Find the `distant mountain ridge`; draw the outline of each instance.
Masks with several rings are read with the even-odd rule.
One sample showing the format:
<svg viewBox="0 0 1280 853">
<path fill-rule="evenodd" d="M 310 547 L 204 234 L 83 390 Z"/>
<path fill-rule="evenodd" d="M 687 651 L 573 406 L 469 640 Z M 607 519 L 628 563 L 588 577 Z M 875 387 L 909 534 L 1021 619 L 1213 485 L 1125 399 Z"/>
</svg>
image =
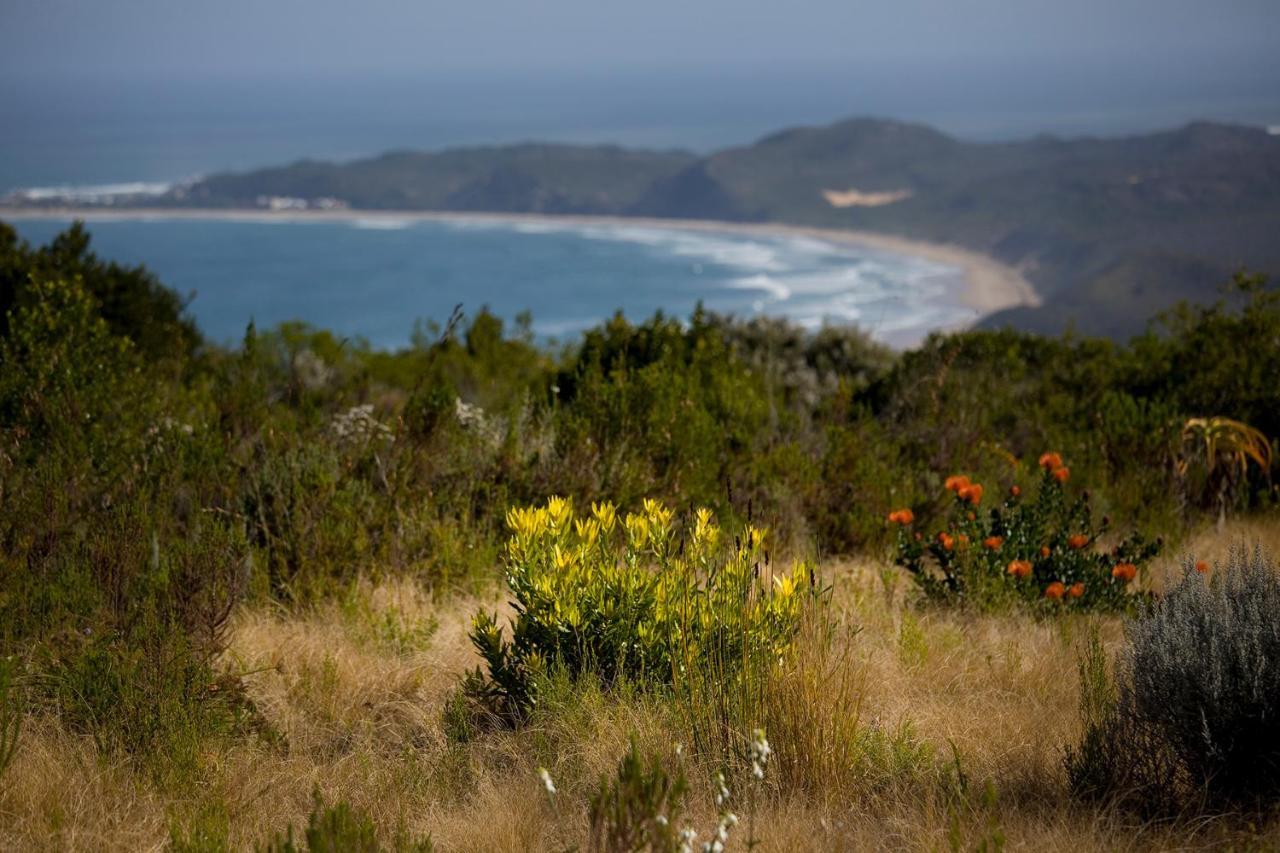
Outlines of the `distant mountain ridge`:
<svg viewBox="0 0 1280 853">
<path fill-rule="evenodd" d="M 962 141 L 927 126 L 886 119 L 856 118 L 821 127 L 797 127 L 702 157 L 687 152 L 541 143 L 422 152 L 403 151 L 341 164 L 308 161 L 245 173 L 215 175 L 161 198 L 158 203 L 176 206 L 223 207 L 262 206 L 264 199 L 285 198 L 307 206 L 321 201 L 353 208 L 643 216 L 782 223 L 872 231 L 963 246 L 994 257 L 1021 270 L 1043 298 L 1042 306 L 1003 311 L 982 321 L 1052 334 L 1072 326 L 1083 333 L 1124 337 L 1141 330 L 1151 315 L 1183 298 L 1203 302 L 1215 298 L 1217 285 L 1241 266 L 1275 275 L 1280 272 L 1280 139 L 1259 128 L 1199 122 L 1169 131 L 1119 138 L 1034 138 L 1018 142 L 978 143 Z"/>
<path fill-rule="evenodd" d="M 527 143 L 500 147 L 455 148 L 437 152 L 398 151 L 341 164 L 310 161 L 245 173 L 213 175 L 185 189 L 186 203 L 213 206 L 253 206 L 263 197 L 340 200 L 353 208 L 378 209 L 527 212 L 625 215 L 658 179 L 672 175 L 698 159 L 689 152 L 631 150 L 612 145 L 591 146 Z"/>
</svg>

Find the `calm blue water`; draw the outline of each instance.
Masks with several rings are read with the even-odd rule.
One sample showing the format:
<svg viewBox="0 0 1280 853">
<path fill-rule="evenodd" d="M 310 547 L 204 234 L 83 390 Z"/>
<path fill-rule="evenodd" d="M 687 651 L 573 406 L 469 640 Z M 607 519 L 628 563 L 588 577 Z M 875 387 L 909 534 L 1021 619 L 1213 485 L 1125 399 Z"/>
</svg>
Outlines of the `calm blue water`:
<svg viewBox="0 0 1280 853">
<path fill-rule="evenodd" d="M 193 295 L 189 307 L 203 331 L 217 342 L 237 342 L 251 319 L 261 328 L 296 319 L 389 349 L 408 344 L 415 319 L 444 321 L 458 302 L 470 313 L 485 305 L 507 320 L 531 310 L 536 334 L 565 341 L 621 309 L 634 321 L 660 310 L 686 318 L 700 300 L 711 310 L 745 316 L 760 312 L 789 317 L 811 328 L 826 322 L 861 325 L 889 343 L 908 345 L 932 329 L 972 321 L 974 312 L 956 302 L 960 271 L 931 262 L 795 236 L 761 236 L 636 225 L 456 221 L 432 222 L 353 218 L 339 222 L 180 220 L 150 219 L 89 221 L 94 250 L 102 257 L 146 265 L 180 293 Z M 12 222 L 24 238 L 42 244 L 68 224 L 67 220 L 28 218 Z"/>
</svg>

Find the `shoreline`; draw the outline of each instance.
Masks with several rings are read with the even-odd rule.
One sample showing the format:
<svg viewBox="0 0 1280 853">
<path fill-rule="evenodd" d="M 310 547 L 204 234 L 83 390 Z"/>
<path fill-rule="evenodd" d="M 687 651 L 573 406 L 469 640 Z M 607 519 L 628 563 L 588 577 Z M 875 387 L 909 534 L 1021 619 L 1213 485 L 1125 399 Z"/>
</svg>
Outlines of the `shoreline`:
<svg viewBox="0 0 1280 853">
<path fill-rule="evenodd" d="M 582 225 L 637 226 L 745 235 L 799 237 L 927 260 L 960 270 L 964 285 L 956 295 L 958 303 L 976 312 L 975 320 L 1005 308 L 1040 305 L 1041 299 L 1023 275 L 1014 268 L 987 255 L 951 244 L 934 243 L 874 232 L 773 223 L 746 223 L 709 220 L 567 214 L 433 211 L 351 210 L 272 211 L 249 208 L 142 208 L 52 207 L 46 208 L 0 207 L 0 219 L 81 219 L 87 222 L 161 219 L 248 222 L 348 222 L 357 221 L 515 223 Z"/>
</svg>

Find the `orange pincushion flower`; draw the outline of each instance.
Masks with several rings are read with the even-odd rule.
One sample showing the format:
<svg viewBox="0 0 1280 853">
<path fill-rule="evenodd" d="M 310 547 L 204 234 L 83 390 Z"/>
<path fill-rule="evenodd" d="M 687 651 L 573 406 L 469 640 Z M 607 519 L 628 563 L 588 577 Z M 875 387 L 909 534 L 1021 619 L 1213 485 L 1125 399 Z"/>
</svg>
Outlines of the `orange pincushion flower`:
<svg viewBox="0 0 1280 853">
<path fill-rule="evenodd" d="M 1041 557 L 1045 558 L 1049 557 L 1051 552 L 1048 546 L 1042 546 L 1039 552 Z"/>
<path fill-rule="evenodd" d="M 962 547 L 967 546 L 970 540 L 967 534 L 962 533 L 957 535 L 956 540 L 957 544 Z"/>
<path fill-rule="evenodd" d="M 1205 561 L 1197 561 L 1195 564 L 1195 570 L 1200 573 L 1204 573 L 1208 572 L 1210 568 L 1209 564 Z"/>
<path fill-rule="evenodd" d="M 964 475 L 953 475 L 946 478 L 944 485 L 947 490 L 957 492 L 961 489 L 968 486 L 970 482 L 969 478 Z"/>
<path fill-rule="evenodd" d="M 896 523 L 904 526 L 913 523 L 914 519 L 914 515 L 911 509 L 907 508 L 892 511 L 888 516 L 888 521 L 892 523 Z"/>
<path fill-rule="evenodd" d="M 965 486 L 959 489 L 957 494 L 960 499 L 968 502 L 976 506 L 981 502 L 983 491 L 983 487 L 979 484 L 974 483 Z"/>
<path fill-rule="evenodd" d="M 1079 598 L 1083 596 L 1085 590 L 1085 586 L 1083 582 L 1077 582 L 1068 587 L 1067 594 L 1073 598 Z"/>
<path fill-rule="evenodd" d="M 1074 534 L 1067 541 L 1068 546 L 1075 550 L 1080 550 L 1087 546 L 1089 542 L 1089 536 L 1082 534 Z"/>
<path fill-rule="evenodd" d="M 1059 581 L 1054 581 L 1047 586 L 1044 591 L 1044 596 L 1052 600 L 1057 600 L 1062 598 L 1066 590 L 1064 584 Z"/>
<path fill-rule="evenodd" d="M 1025 560 L 1013 560 L 1008 565 L 1007 572 L 1012 575 L 1019 578 L 1024 578 L 1029 577 L 1032 573 L 1032 566 L 1030 562 Z"/>
<path fill-rule="evenodd" d="M 1003 537 L 997 536 L 990 536 L 983 540 L 983 546 L 990 550 L 998 550 L 1002 545 L 1004 541 Z"/>
<path fill-rule="evenodd" d="M 940 532 L 937 537 L 944 550 L 951 551 L 954 547 L 955 541 L 953 537 L 945 532 Z"/>
<path fill-rule="evenodd" d="M 1021 490 L 1019 486 L 1015 484 L 1016 485 L 1011 486 L 1010 491 L 1011 496 L 1016 497 L 1020 496 Z"/>
<path fill-rule="evenodd" d="M 1064 466 L 1061 455 L 1055 452 L 1046 452 L 1039 457 L 1039 466 L 1050 471 L 1054 471 Z"/>
<path fill-rule="evenodd" d="M 1070 470 L 1065 466 L 1063 466 L 1052 470 L 1052 477 L 1060 483 L 1064 483 L 1068 481 L 1070 476 Z"/>
<path fill-rule="evenodd" d="M 1136 577 L 1137 569 L 1133 563 L 1118 563 L 1112 570 L 1113 577 L 1126 583 L 1131 582 Z"/>
</svg>

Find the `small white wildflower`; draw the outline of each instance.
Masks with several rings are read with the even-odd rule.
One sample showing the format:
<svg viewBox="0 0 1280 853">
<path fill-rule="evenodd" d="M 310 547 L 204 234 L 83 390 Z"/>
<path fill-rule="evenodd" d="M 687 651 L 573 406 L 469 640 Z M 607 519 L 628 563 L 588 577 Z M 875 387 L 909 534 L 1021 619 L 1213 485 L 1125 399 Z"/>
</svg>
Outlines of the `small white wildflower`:
<svg viewBox="0 0 1280 853">
<path fill-rule="evenodd" d="M 544 787 L 549 795 L 555 795 L 557 791 L 549 771 L 545 768 L 539 767 L 538 774 Z"/>
<path fill-rule="evenodd" d="M 726 825 L 730 827 L 738 825 L 739 820 L 736 814 L 730 812 L 725 815 L 723 820 Z"/>
<path fill-rule="evenodd" d="M 767 740 L 763 729 L 756 729 L 753 736 L 753 741 L 751 747 L 753 759 L 762 765 L 766 764 L 772 753 L 771 747 Z"/>
<path fill-rule="evenodd" d="M 190 424 L 178 421 L 171 417 L 165 416 L 158 421 L 150 425 L 146 431 L 146 435 L 153 440 L 152 448 L 158 452 L 166 450 L 168 445 L 168 437 L 170 433 L 181 433 L 187 436 L 192 436 L 195 428 Z"/>
<path fill-rule="evenodd" d="M 393 441 L 394 437 L 390 428 L 378 421 L 373 414 L 374 408 L 370 403 L 349 408 L 346 412 L 334 415 L 331 421 L 331 430 L 340 441 L 347 442 Z"/>
<path fill-rule="evenodd" d="M 722 807 L 727 803 L 731 796 L 730 791 L 727 786 L 723 774 L 718 772 L 715 778 L 716 787 L 715 794 L 715 802 L 718 807 Z"/>
<path fill-rule="evenodd" d="M 679 836 L 680 845 L 679 849 L 680 853 L 693 853 L 693 848 L 692 846 L 697 834 L 696 830 L 686 827 L 680 831 Z"/>
<path fill-rule="evenodd" d="M 661 826 L 668 826 L 668 820 L 665 815 L 659 814 L 654 820 Z"/>
<path fill-rule="evenodd" d="M 683 746 L 680 742 L 675 745 L 675 755 L 678 757 L 682 757 L 683 753 Z"/>
<path fill-rule="evenodd" d="M 320 356 L 310 349 L 305 349 L 298 352 L 292 359 L 292 364 L 294 375 L 303 386 L 310 390 L 320 390 L 331 384 L 337 374 L 336 370 L 328 365 Z"/>
<path fill-rule="evenodd" d="M 772 753 L 772 749 L 768 742 L 763 729 L 756 729 L 753 735 L 753 739 L 750 748 L 750 756 L 752 764 L 752 775 L 757 779 L 764 779 L 764 770 Z"/>
<path fill-rule="evenodd" d="M 458 398 L 455 401 L 455 417 L 460 426 L 465 430 L 477 436 L 493 448 L 500 445 L 507 430 L 507 423 L 505 419 L 488 414 L 483 408 L 477 405 L 467 403 Z"/>
</svg>

